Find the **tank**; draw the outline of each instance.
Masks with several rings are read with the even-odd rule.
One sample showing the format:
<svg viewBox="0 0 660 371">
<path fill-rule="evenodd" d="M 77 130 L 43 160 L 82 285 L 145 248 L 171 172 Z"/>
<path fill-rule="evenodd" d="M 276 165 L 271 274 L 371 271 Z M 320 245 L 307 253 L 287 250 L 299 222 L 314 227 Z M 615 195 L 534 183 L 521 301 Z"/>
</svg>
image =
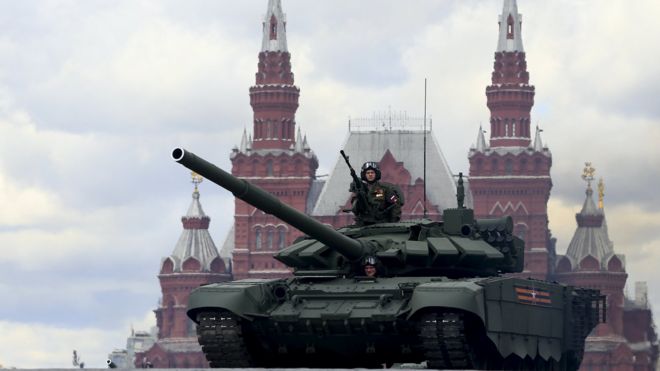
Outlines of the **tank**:
<svg viewBox="0 0 660 371">
<path fill-rule="evenodd" d="M 443 221 L 422 220 L 376 224 L 362 227 L 348 226 L 336 230 L 283 203 L 271 194 L 244 180 L 237 178 L 190 152 L 177 147 L 171 155 L 177 162 L 231 192 L 238 198 L 302 231 L 306 235 L 274 254 L 274 258 L 292 269 L 292 277 L 279 279 L 247 279 L 201 286 L 190 293 L 187 314 L 196 324 L 198 339 L 211 367 L 231 368 L 235 367 L 380 368 L 402 363 L 426 363 L 428 368 L 451 369 L 520 369 L 577 370 L 582 358 L 585 338 L 598 323 L 605 321 L 604 298 L 599 291 L 505 274 L 523 272 L 524 242 L 512 234 L 512 218 L 475 219 L 473 210 L 464 207 L 462 181 L 458 181 L 457 208 L 443 210 Z M 375 277 L 365 275 L 362 264 L 365 258 L 375 264 L 378 272 Z"/>
</svg>

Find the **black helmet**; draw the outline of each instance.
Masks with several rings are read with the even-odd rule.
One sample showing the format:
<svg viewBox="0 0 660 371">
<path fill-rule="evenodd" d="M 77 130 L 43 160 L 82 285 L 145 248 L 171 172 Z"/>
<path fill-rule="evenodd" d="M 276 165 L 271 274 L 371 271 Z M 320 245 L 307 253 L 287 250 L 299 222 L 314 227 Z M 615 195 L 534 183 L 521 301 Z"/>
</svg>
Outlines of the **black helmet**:
<svg viewBox="0 0 660 371">
<path fill-rule="evenodd" d="M 375 182 L 381 179 L 381 172 L 379 166 L 377 162 L 369 161 L 363 164 L 361 169 L 361 173 L 360 173 L 362 181 L 367 181 L 366 176 L 366 171 L 369 170 L 374 170 L 376 174 Z"/>
<path fill-rule="evenodd" d="M 377 260 L 375 256 L 368 256 L 364 258 L 362 262 L 362 266 L 368 266 L 366 265 L 376 266 L 377 262 Z"/>
</svg>

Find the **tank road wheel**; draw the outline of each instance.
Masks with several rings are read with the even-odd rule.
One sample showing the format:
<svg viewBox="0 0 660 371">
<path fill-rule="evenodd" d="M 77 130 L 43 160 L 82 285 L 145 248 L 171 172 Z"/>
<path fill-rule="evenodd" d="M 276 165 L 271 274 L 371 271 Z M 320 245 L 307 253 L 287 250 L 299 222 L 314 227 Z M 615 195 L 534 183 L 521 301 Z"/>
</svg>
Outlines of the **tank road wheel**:
<svg viewBox="0 0 660 371">
<path fill-rule="evenodd" d="M 197 318 L 199 322 L 197 329 L 198 340 L 207 359 L 211 367 L 216 368 L 232 368 L 253 367 L 252 358 L 249 353 L 242 332 L 242 328 L 238 317 L 229 312 L 223 311 L 201 312 Z"/>
<path fill-rule="evenodd" d="M 472 344 L 466 335 L 466 331 L 463 313 L 448 311 L 440 311 L 438 312 L 432 312 L 422 315 L 419 325 L 419 333 L 421 338 L 424 354 L 426 358 L 428 368 L 437 369 L 482 369 L 485 365 L 485 360 L 479 354 L 476 349 L 477 344 Z"/>
</svg>

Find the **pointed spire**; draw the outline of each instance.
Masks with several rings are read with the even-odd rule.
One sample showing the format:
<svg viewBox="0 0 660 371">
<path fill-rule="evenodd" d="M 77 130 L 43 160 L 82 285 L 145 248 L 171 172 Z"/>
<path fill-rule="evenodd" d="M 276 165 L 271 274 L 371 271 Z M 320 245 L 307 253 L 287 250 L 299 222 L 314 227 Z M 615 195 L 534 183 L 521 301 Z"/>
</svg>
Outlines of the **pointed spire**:
<svg viewBox="0 0 660 371">
<path fill-rule="evenodd" d="M 247 133 L 245 127 L 244 129 L 240 145 L 239 150 L 241 153 L 245 153 L 247 150 Z"/>
<path fill-rule="evenodd" d="M 252 140 L 251 133 L 248 137 L 248 139 L 246 147 L 246 151 L 248 152 L 252 150 Z"/>
<path fill-rule="evenodd" d="M 296 136 L 295 147 L 294 148 L 295 152 L 302 152 L 303 150 L 303 142 L 300 128 L 299 126 L 297 132 Z"/>
<path fill-rule="evenodd" d="M 199 195 L 198 185 L 203 181 L 203 177 L 198 174 L 194 172 L 191 172 L 192 181 L 191 181 L 194 185 L 194 190 L 192 194 L 193 201 L 191 203 L 186 214 L 185 218 L 202 218 L 206 216 L 199 201 Z"/>
<path fill-rule="evenodd" d="M 208 230 L 210 222 L 210 217 L 205 214 L 199 201 L 200 195 L 198 187 L 203 178 L 194 172 L 192 174 L 192 182 L 195 186 L 192 196 L 192 201 L 185 216 L 181 218 L 183 229 L 182 233 L 170 257 L 163 260 L 161 266 L 169 259 L 174 265 L 173 272 L 183 272 L 183 264 L 190 258 L 194 258 L 200 265 L 199 271 L 204 272 L 211 272 L 213 262 L 218 256 L 218 251 L 210 235 Z"/>
<path fill-rule="evenodd" d="M 303 141 L 303 150 L 306 152 L 310 151 L 311 149 L 307 141 L 307 137 L 305 133 Z"/>
<path fill-rule="evenodd" d="M 185 217 L 188 218 L 199 218 L 206 217 L 206 215 L 203 210 L 199 200 L 200 195 L 198 190 L 195 190 L 192 195 L 193 200 L 192 201 L 189 207 Z"/>
<path fill-rule="evenodd" d="M 600 227 L 602 223 L 602 219 L 603 211 L 596 207 L 593 198 L 593 190 L 591 186 L 591 182 L 593 181 L 594 177 L 595 170 L 592 166 L 590 162 L 585 162 L 585 167 L 583 171 L 581 178 L 587 182 L 587 188 L 585 192 L 586 198 L 581 211 L 576 217 L 578 218 L 578 225 L 580 225 L 582 220 L 580 219 L 586 219 L 583 217 L 596 216 L 601 216 L 600 220 L 596 220 L 597 226 Z"/>
<path fill-rule="evenodd" d="M 522 19 L 522 15 L 518 13 L 517 2 L 516 0 L 503 0 L 503 12 L 499 17 L 499 34 L 497 52 L 524 52 L 521 33 Z"/>
<path fill-rule="evenodd" d="M 577 228 L 569 245 L 566 254 L 572 261 L 578 263 L 588 256 L 595 258 L 600 264 L 601 268 L 606 269 L 606 264 L 610 257 L 614 255 L 614 247 L 612 242 L 609 238 L 604 212 L 602 209 L 597 208 L 593 198 L 593 190 L 591 186 L 591 182 L 594 178 L 595 169 L 587 161 L 581 178 L 587 182 L 586 197 L 582 208 L 580 212 L 576 214 Z"/>
<path fill-rule="evenodd" d="M 587 216 L 602 215 L 602 210 L 596 207 L 596 205 L 593 199 L 593 190 L 589 185 L 585 192 L 586 196 L 582 209 L 578 215 Z M 580 224 L 580 220 L 578 220 L 578 224 Z"/>
<path fill-rule="evenodd" d="M 538 152 L 542 152 L 544 147 L 541 138 L 541 134 L 540 134 L 543 130 L 538 127 L 538 125 L 537 124 L 536 129 L 535 138 L 533 144 L 533 149 Z"/>
<path fill-rule="evenodd" d="M 599 181 L 597 186 L 598 188 L 598 206 L 601 211 L 604 207 L 603 201 L 604 197 L 604 195 L 605 188 L 602 176 Z"/>
<path fill-rule="evenodd" d="M 484 152 L 487 148 L 487 146 L 484 135 L 485 131 L 482 128 L 481 123 L 480 125 L 478 135 L 476 143 L 476 148 L 474 149 L 478 152 Z"/>
<path fill-rule="evenodd" d="M 263 31 L 262 52 L 273 51 L 287 52 L 286 29 L 286 17 L 282 10 L 281 4 L 281 0 L 269 0 L 268 7 L 263 23 Z"/>
</svg>

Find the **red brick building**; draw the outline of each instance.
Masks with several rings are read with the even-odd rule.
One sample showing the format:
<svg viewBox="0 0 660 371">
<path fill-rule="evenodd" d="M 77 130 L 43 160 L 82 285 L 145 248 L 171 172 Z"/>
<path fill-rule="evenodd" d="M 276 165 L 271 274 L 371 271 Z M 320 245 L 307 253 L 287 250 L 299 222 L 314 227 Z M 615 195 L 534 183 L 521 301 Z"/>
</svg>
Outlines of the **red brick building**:
<svg viewBox="0 0 660 371">
<path fill-rule="evenodd" d="M 227 281 L 231 279 L 231 274 L 222 258 L 221 258 L 208 230 L 210 219 L 204 212 L 199 200 L 200 196 L 197 185 L 202 179 L 193 175 L 195 186 L 191 203 L 186 215 L 182 217 L 183 231 L 171 255 L 162 259 L 159 277 L 162 293 L 160 306 L 154 311 L 158 329 L 158 337 L 153 346 L 135 354 L 134 365 L 139 368 L 149 366 L 156 368 L 184 368 L 209 367 L 198 343 L 194 322 L 189 319 L 186 314 L 189 293 L 195 288 L 205 284 Z"/>
<path fill-rule="evenodd" d="M 279 0 L 269 0 L 267 12 L 263 24 L 262 48 L 259 54 L 255 85 L 250 88 L 250 104 L 253 110 L 253 137 L 248 138 L 245 131 L 239 148 L 235 148 L 231 155 L 233 175 L 247 180 L 270 192 L 292 207 L 304 212 L 307 206 L 311 188 L 316 176 L 318 161 L 296 127 L 295 114 L 298 107 L 299 88 L 294 85 L 294 75 L 291 69 L 290 54 L 287 49 L 286 20 Z M 289 270 L 280 263 L 272 259 L 273 252 L 291 243 L 301 233 L 274 217 L 266 214 L 236 198 L 233 234 L 233 271 L 235 279 L 251 277 L 281 277 L 289 274 Z"/>
<path fill-rule="evenodd" d="M 615 253 L 613 243 L 609 238 L 605 213 L 603 205 L 603 182 L 599 183 L 599 202 L 597 207 L 594 201 L 591 183 L 595 171 L 588 162 L 582 177 L 587 181 L 586 197 L 582 209 L 576 216 L 577 228 L 565 254 L 558 257 L 554 279 L 576 286 L 598 289 L 607 296 L 607 323 L 600 324 L 587 339 L 585 346 L 585 354 L 581 369 L 594 371 L 607 370 L 623 371 L 654 370 L 657 363 L 658 352 L 657 335 L 655 331 L 650 308 L 647 302 L 645 284 L 637 283 L 635 301 L 625 298 L 624 291 L 627 278 L 625 263 L 625 256 Z"/>
</svg>

